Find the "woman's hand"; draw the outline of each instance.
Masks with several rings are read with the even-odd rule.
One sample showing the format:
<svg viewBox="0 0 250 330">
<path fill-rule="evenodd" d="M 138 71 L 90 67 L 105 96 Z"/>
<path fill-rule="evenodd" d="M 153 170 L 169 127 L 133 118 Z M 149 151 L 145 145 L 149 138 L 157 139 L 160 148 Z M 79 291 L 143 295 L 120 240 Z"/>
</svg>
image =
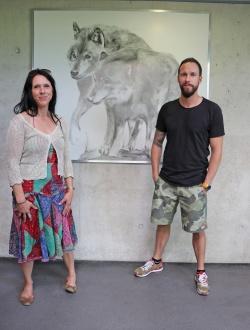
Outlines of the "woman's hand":
<svg viewBox="0 0 250 330">
<path fill-rule="evenodd" d="M 26 221 L 27 217 L 30 221 L 31 219 L 31 209 L 37 209 L 37 208 L 34 204 L 27 200 L 25 202 L 18 204 L 17 203 L 16 209 L 19 217 L 24 221 Z"/>
<path fill-rule="evenodd" d="M 71 209 L 71 205 L 73 196 L 73 189 L 68 189 L 65 194 L 63 199 L 61 200 L 60 205 L 64 204 L 63 215 L 66 216 L 68 215 Z"/>
</svg>

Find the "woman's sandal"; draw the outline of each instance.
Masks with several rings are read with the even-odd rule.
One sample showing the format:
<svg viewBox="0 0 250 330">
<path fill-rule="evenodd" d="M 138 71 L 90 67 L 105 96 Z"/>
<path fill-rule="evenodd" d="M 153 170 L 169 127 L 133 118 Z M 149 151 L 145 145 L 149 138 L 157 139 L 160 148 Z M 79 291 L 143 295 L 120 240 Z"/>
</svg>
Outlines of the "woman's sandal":
<svg viewBox="0 0 250 330">
<path fill-rule="evenodd" d="M 34 301 L 34 297 L 33 295 L 28 297 L 27 297 L 20 295 L 19 300 L 22 305 L 26 306 L 30 306 Z"/>
<path fill-rule="evenodd" d="M 75 285 L 71 285 L 67 283 L 69 282 L 66 282 L 64 288 L 67 293 L 69 293 L 73 294 L 77 292 L 77 286 Z"/>
</svg>

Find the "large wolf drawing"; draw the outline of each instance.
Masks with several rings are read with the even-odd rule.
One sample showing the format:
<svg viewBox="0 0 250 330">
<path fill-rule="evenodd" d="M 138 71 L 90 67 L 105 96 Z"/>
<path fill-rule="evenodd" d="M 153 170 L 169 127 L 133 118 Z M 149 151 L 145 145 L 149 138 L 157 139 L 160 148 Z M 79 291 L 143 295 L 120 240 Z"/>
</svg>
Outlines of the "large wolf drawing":
<svg viewBox="0 0 250 330">
<path fill-rule="evenodd" d="M 135 34 L 123 29 L 118 28 L 114 26 L 96 25 L 85 27 L 80 29 L 77 23 L 73 22 L 73 27 L 75 43 L 70 48 L 67 55 L 71 68 L 71 75 L 73 79 L 76 79 L 79 91 L 79 96 L 76 108 L 72 114 L 70 128 L 70 138 L 73 145 L 76 145 L 79 150 L 84 149 L 81 145 L 81 132 L 79 123 L 82 116 L 93 104 L 88 99 L 89 90 L 93 82 L 92 75 L 96 68 L 102 64 L 103 60 L 108 57 L 114 56 L 114 60 L 121 58 L 129 60 L 134 56 L 133 48 L 137 47 L 142 48 L 150 48 L 143 39 Z"/>
<path fill-rule="evenodd" d="M 145 154 L 149 156 L 150 145 L 158 110 L 159 105 L 166 101 L 175 97 L 177 88 L 177 81 L 168 78 L 176 75 L 177 63 L 171 55 L 163 54 L 147 49 L 135 49 L 136 57 L 128 62 L 119 60 L 114 61 L 107 58 L 101 67 L 96 69 L 94 76 L 94 81 L 87 100 L 94 104 L 105 103 L 108 118 L 107 127 L 104 144 L 100 150 L 103 155 L 116 156 L 124 145 L 123 139 L 125 126 L 128 123 L 129 133 L 129 138 L 126 150 L 133 151 L 139 131 L 140 124 L 145 123 L 146 131 L 144 150 Z"/>
<path fill-rule="evenodd" d="M 143 39 L 131 32 L 114 26 L 96 25 L 79 29 L 78 23 L 73 23 L 74 36 L 75 42 L 68 51 L 68 58 L 71 65 L 71 77 L 76 79 L 79 91 L 79 99 L 75 110 L 72 115 L 70 129 L 71 142 L 84 148 L 79 144 L 81 131 L 79 123 L 82 116 L 87 111 L 95 104 L 104 102 L 107 113 L 107 126 L 104 144 L 100 150 L 100 154 L 117 156 L 122 142 L 122 132 L 127 122 L 129 130 L 128 150 L 133 149 L 141 124 L 145 123 L 147 132 L 144 150 L 148 153 L 152 130 L 160 103 L 177 97 L 178 91 L 176 80 L 176 71 L 179 65 L 171 55 L 154 52 Z M 107 79 L 109 83 L 100 83 Z M 106 95 L 100 98 L 101 93 Z"/>
</svg>

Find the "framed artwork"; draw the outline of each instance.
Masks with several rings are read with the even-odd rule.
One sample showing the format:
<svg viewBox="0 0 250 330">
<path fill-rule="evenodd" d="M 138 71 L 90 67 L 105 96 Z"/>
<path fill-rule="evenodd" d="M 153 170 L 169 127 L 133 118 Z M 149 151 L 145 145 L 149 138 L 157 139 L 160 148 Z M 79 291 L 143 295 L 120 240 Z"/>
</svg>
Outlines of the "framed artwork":
<svg viewBox="0 0 250 330">
<path fill-rule="evenodd" d="M 197 57 L 203 68 L 203 79 L 199 92 L 205 97 L 209 97 L 209 37 L 210 17 L 209 13 L 190 13 L 152 10 L 142 11 L 52 10 L 34 10 L 33 53 L 32 64 L 33 68 L 49 68 L 56 81 L 58 96 L 57 111 L 68 123 L 72 161 L 87 162 L 150 163 L 149 155 L 158 113 L 163 104 L 178 97 L 180 92 L 177 80 L 177 71 L 180 61 L 187 57 Z"/>
</svg>

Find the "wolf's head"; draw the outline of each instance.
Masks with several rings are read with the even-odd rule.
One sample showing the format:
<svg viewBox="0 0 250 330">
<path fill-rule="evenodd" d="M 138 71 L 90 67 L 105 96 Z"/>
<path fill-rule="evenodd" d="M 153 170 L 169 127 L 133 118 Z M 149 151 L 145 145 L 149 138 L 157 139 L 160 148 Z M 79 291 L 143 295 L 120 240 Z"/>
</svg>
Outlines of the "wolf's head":
<svg viewBox="0 0 250 330">
<path fill-rule="evenodd" d="M 88 28 L 84 28 L 80 29 L 75 21 L 73 24 L 74 38 L 76 41 L 70 48 L 67 55 L 69 62 L 71 66 L 71 74 L 72 78 L 76 79 L 80 79 L 88 75 L 93 72 L 98 62 L 107 56 L 108 51 L 105 47 L 105 42 L 104 35 L 102 31 L 99 27 Z"/>
<path fill-rule="evenodd" d="M 127 61 L 131 61 L 136 58 L 137 54 L 135 50 L 142 49 L 150 49 L 146 42 L 139 36 L 127 30 L 125 30 L 115 26 L 101 25 L 94 25 L 89 27 L 79 28 L 78 24 L 74 21 L 73 27 L 75 43 L 70 48 L 67 56 L 71 65 L 71 76 L 75 79 L 80 79 L 92 73 L 100 63 L 100 67 L 103 63 L 103 59 L 108 62 L 111 62 L 119 60 Z"/>
</svg>

